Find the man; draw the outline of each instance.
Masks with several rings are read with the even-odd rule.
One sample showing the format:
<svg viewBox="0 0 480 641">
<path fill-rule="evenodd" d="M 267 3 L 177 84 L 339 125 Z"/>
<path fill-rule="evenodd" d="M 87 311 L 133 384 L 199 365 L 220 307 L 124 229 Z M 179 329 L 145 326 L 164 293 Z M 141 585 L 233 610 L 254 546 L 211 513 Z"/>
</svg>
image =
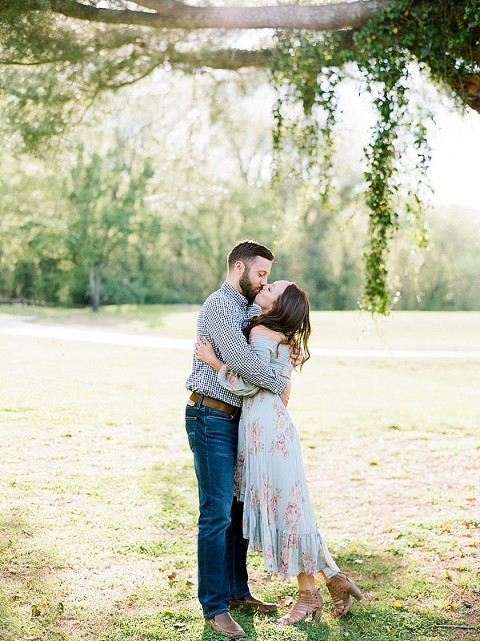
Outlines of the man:
<svg viewBox="0 0 480 641">
<path fill-rule="evenodd" d="M 276 610 L 276 605 L 264 603 L 250 595 L 246 565 L 248 542 L 242 535 L 242 505 L 233 498 L 235 457 L 237 452 L 238 428 L 242 400 L 219 385 L 214 369 L 194 357 L 192 372 L 185 385 L 192 393 L 186 406 L 186 428 L 190 446 L 194 455 L 194 465 L 198 483 L 200 512 L 198 539 L 198 594 L 206 622 L 213 630 L 235 639 L 245 636 L 244 630 L 230 615 L 229 610 L 244 605 L 264 613 Z M 267 283 L 274 257 L 268 248 L 252 241 L 245 241 L 236 245 L 228 255 L 228 276 L 221 288 L 209 296 L 200 310 L 197 327 L 197 336 L 207 338 L 214 347 L 220 359 L 226 362 L 240 374 L 258 386 L 280 394 L 286 404 L 291 385 L 252 352 L 242 332 L 242 328 L 260 309 L 252 305 L 256 296 Z"/>
</svg>

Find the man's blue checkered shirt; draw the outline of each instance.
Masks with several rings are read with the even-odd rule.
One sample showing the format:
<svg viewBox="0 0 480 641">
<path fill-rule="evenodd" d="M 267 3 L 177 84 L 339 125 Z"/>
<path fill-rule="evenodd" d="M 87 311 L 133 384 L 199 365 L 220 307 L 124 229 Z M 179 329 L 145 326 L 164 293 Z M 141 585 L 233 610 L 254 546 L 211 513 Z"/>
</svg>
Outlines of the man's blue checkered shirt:
<svg viewBox="0 0 480 641">
<path fill-rule="evenodd" d="M 201 307 L 197 324 L 197 338 L 206 337 L 214 347 L 218 358 L 243 377 L 258 386 L 279 394 L 283 393 L 288 381 L 284 378 L 278 376 L 270 366 L 255 355 L 247 342 L 242 330 L 251 318 L 261 311 L 257 305 L 249 305 L 247 299 L 228 283 L 224 282 L 221 288 L 210 295 Z M 186 383 L 187 389 L 225 402 L 235 406 L 241 406 L 242 398 L 226 390 L 218 383 L 216 371 L 208 365 L 194 357 L 192 372 Z"/>
</svg>

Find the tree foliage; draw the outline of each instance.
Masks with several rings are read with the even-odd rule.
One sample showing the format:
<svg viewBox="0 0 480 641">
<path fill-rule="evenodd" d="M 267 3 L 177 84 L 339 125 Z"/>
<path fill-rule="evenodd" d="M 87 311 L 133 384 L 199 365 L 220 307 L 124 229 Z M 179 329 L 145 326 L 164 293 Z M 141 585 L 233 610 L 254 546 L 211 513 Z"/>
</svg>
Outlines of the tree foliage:
<svg viewBox="0 0 480 641">
<path fill-rule="evenodd" d="M 83 147 L 79 147 L 77 161 L 71 172 L 67 189 L 71 219 L 68 227 L 67 244 L 70 255 L 75 266 L 88 274 L 89 289 L 93 310 L 99 310 L 101 282 L 106 269 L 116 254 L 124 255 L 131 240 L 139 231 L 145 219 L 142 215 L 143 201 L 146 194 L 148 181 L 153 175 L 151 164 L 148 159 L 138 158 L 135 152 L 123 141 L 119 140 L 103 157 L 97 152 L 88 157 Z"/>
<path fill-rule="evenodd" d="M 55 161 L 23 158 L 5 167 L 0 184 L 0 297 L 28 299 L 68 305 L 93 304 L 95 288 L 90 285 L 89 270 L 97 258 L 102 262 L 100 304 L 143 303 L 199 303 L 225 276 L 225 254 L 239 237 L 261 238 L 275 249 L 274 279 L 287 275 L 307 288 L 314 309 L 354 309 L 359 295 L 362 256 L 367 240 L 367 219 L 358 188 L 362 175 L 341 150 L 336 153 L 333 176 L 340 186 L 330 197 L 335 214 L 325 209 L 320 198 L 307 198 L 293 173 L 283 179 L 277 203 L 273 203 L 266 182 L 259 178 L 258 164 L 268 165 L 268 140 L 259 143 L 254 134 L 264 138 L 266 127 L 258 112 L 256 95 L 243 97 L 230 85 L 217 87 L 218 104 L 212 105 L 212 136 L 197 135 L 208 115 L 183 103 L 172 113 L 170 104 L 157 110 L 154 96 L 136 97 L 143 105 L 150 99 L 155 118 L 151 128 L 129 133 L 120 123 L 121 135 L 109 130 L 127 107 L 142 121 L 146 116 L 130 96 L 116 98 L 116 110 L 104 116 L 101 128 L 91 132 L 90 128 L 73 131 L 70 152 Z M 480 232 L 478 216 L 453 209 L 442 215 L 432 212 L 430 220 L 432 239 L 428 251 L 412 255 L 411 244 L 401 228 L 389 256 L 389 283 L 398 309 L 480 309 L 478 258 Z M 196 80 L 172 79 L 168 99 L 173 105 L 189 94 L 188 85 L 196 84 L 194 95 L 209 93 L 208 77 Z M 167 126 L 178 117 L 192 123 L 192 131 L 174 132 L 166 146 L 162 134 L 155 140 L 155 123 L 158 118 Z M 135 214 L 129 204 L 119 212 L 120 194 L 128 194 L 128 178 L 122 167 L 137 181 Z M 144 157 L 151 157 L 152 178 L 141 180 Z M 0 158 L 6 158 L 9 150 L 1 149 Z M 262 117 L 268 118 L 268 107 Z"/>
<path fill-rule="evenodd" d="M 458 102 L 462 99 L 475 108 L 480 108 L 480 56 L 478 52 L 480 33 L 480 3 L 476 0 L 468 2 L 416 2 L 402 0 L 392 4 L 353 33 L 334 32 L 327 34 L 283 33 L 277 39 L 274 60 L 274 77 L 280 95 L 275 112 L 276 118 L 275 145 L 278 152 L 286 131 L 293 127 L 298 136 L 299 118 L 286 125 L 284 114 L 296 102 L 302 102 L 304 113 L 301 140 L 306 151 L 306 172 L 312 175 L 321 197 L 328 197 L 332 150 L 332 132 L 335 121 L 335 88 L 342 79 L 347 63 L 354 63 L 362 75 L 376 111 L 376 122 L 365 154 L 368 165 L 365 175 L 367 186 L 365 199 L 369 212 L 369 248 L 365 254 L 365 281 L 362 305 L 372 312 L 387 313 L 391 302 L 387 281 L 388 276 L 387 257 L 401 217 L 408 218 L 417 225 L 416 241 L 420 247 L 425 247 L 427 236 L 423 218 L 430 152 L 427 136 L 428 109 L 410 108 L 416 104 L 411 94 L 413 61 L 417 61 L 436 83 L 454 92 Z M 401 183 L 399 167 L 406 154 L 405 141 L 416 149 L 417 155 L 414 168 L 416 182 L 408 188 Z"/>
<path fill-rule="evenodd" d="M 309 185 L 310 196 L 328 204 L 334 135 L 336 87 L 352 64 L 359 70 L 378 116 L 365 155 L 367 161 L 365 202 L 368 208 L 370 245 L 365 254 L 365 283 L 361 305 L 373 312 L 387 313 L 391 302 L 388 284 L 388 255 L 401 219 L 409 219 L 416 225 L 418 245 L 424 245 L 426 236 L 422 213 L 426 189 L 426 172 L 430 155 L 426 134 L 427 114 L 412 108 L 411 80 L 413 63 L 456 98 L 458 104 L 480 111 L 480 0 L 362 0 L 314 5 L 291 5 L 248 7 L 190 6 L 174 0 L 113 0 L 107 3 L 90 0 L 0 0 L 0 42 L 3 67 L 4 118 L 19 132 L 27 149 L 38 149 L 82 116 L 99 94 L 135 83 L 159 68 L 176 67 L 188 72 L 255 67 L 269 70 L 279 96 L 275 109 L 274 149 L 277 184 L 282 173 L 282 154 L 294 142 L 300 153 L 297 171 Z M 245 50 L 233 46 L 230 30 L 274 28 Z M 416 183 L 403 184 L 405 150 L 402 140 L 418 151 L 415 166 Z"/>
</svg>

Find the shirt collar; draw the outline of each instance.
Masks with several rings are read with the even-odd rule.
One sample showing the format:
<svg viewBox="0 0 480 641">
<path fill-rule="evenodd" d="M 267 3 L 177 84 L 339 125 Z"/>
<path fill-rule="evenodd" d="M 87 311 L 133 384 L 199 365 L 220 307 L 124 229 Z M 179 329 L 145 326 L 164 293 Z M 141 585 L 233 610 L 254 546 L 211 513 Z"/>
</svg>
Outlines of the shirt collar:
<svg viewBox="0 0 480 641">
<path fill-rule="evenodd" d="M 233 299 L 235 302 L 243 307 L 248 307 L 253 303 L 249 303 L 247 299 L 239 292 L 229 283 L 226 280 L 221 287 L 221 291 L 226 295 Z"/>
</svg>

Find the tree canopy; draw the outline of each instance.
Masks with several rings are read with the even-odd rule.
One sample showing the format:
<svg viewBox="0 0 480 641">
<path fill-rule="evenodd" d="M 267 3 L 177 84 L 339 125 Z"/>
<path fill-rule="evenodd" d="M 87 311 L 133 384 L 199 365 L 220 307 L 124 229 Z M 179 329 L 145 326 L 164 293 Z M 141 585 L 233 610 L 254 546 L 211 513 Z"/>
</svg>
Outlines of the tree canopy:
<svg viewBox="0 0 480 641">
<path fill-rule="evenodd" d="M 174 0 L 81 0 L 0 0 L 0 58 L 5 70 L 2 79 L 4 117 L 20 135 L 27 149 L 35 149 L 79 119 L 100 93 L 133 84 L 159 68 L 178 68 L 190 73 L 215 69 L 239 70 L 257 67 L 268 70 L 279 95 L 274 114 L 275 177 L 281 178 L 282 154 L 293 139 L 301 151 L 299 170 L 313 187 L 311 195 L 328 203 L 337 85 L 353 64 L 363 78 L 378 117 L 365 153 L 369 168 L 365 172 L 370 244 L 365 256 L 365 282 L 363 304 L 369 311 L 387 312 L 390 303 L 386 264 L 390 243 L 403 216 L 416 224 L 418 244 L 425 244 L 422 208 L 426 191 L 426 172 L 430 155 L 426 132 L 427 108 L 411 98 L 412 63 L 454 97 L 459 107 L 466 106 L 480 112 L 480 0 L 360 0 L 315 4 L 246 7 L 187 4 Z M 416 150 L 415 170 L 416 182 L 403 185 L 405 144 Z M 243 37 L 244 30 L 259 32 L 255 36 Z M 294 109 L 301 104 L 303 116 Z"/>
</svg>

